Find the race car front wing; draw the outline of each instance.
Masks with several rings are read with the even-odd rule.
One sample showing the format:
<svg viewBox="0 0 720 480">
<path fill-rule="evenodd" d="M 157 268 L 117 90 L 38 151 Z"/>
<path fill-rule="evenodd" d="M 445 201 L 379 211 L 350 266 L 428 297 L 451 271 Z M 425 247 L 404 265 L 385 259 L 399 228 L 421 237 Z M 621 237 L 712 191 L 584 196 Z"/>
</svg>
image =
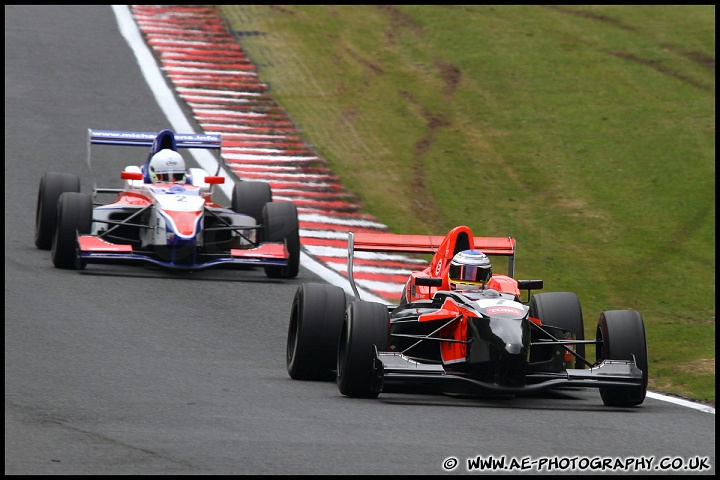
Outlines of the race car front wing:
<svg viewBox="0 0 720 480">
<path fill-rule="evenodd" d="M 558 373 L 534 373 L 526 376 L 526 386 L 514 387 L 481 381 L 464 374 L 446 371 L 443 365 L 418 362 L 400 353 L 384 352 L 376 352 L 373 370 L 373 391 L 382 391 L 385 386 L 397 384 L 421 384 L 438 387 L 462 386 L 466 391 L 468 386 L 479 393 L 518 394 L 534 392 L 561 387 L 619 387 L 636 388 L 642 385 L 643 373 L 633 361 L 619 360 L 605 360 L 588 369 L 568 369 Z"/>
<path fill-rule="evenodd" d="M 206 261 L 188 264 L 178 264 L 167 261 L 151 253 L 135 251 L 131 245 L 111 243 L 92 235 L 78 235 L 78 253 L 80 260 L 89 263 L 150 263 L 167 269 L 184 270 L 202 270 L 223 265 L 263 266 L 284 267 L 288 265 L 289 254 L 284 242 L 270 242 L 262 243 L 253 248 L 236 248 L 230 249 L 229 254 L 217 256 Z"/>
</svg>

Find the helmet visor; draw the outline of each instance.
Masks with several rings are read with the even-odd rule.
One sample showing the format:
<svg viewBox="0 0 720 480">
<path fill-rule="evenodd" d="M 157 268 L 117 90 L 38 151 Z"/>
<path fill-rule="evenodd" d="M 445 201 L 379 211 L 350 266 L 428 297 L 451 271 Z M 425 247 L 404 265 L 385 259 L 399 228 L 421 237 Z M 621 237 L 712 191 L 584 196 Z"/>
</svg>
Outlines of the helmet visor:
<svg viewBox="0 0 720 480">
<path fill-rule="evenodd" d="M 449 278 L 454 281 L 470 283 L 477 283 L 482 284 L 487 283 L 490 279 L 493 271 L 489 265 L 460 265 L 451 263 L 449 270 Z"/>
<path fill-rule="evenodd" d="M 180 183 L 185 181 L 185 172 L 159 173 L 155 172 L 155 176 L 158 182 L 178 182 Z"/>
</svg>

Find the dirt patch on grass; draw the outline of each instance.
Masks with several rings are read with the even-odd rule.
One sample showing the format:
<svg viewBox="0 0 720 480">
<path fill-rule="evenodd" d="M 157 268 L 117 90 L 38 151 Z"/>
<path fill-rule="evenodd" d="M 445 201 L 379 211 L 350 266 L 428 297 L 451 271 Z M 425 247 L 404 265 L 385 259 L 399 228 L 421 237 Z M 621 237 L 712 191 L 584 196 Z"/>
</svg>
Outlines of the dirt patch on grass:
<svg viewBox="0 0 720 480">
<path fill-rule="evenodd" d="M 365 58 L 359 53 L 345 46 L 345 51 L 349 56 L 362 65 L 366 67 L 374 73 L 380 75 L 385 74 L 384 69 L 380 65 L 376 64 Z"/>
<path fill-rule="evenodd" d="M 405 90 L 398 93 L 410 104 L 412 111 L 417 111 L 426 123 L 425 134 L 415 143 L 414 152 L 415 163 L 410 180 L 410 188 L 413 193 L 413 204 L 419 218 L 424 218 L 429 225 L 442 224 L 441 219 L 437 218 L 438 210 L 436 203 L 430 194 L 425 175 L 426 170 L 425 163 L 427 153 L 435 141 L 435 134 L 438 129 L 449 126 L 449 122 L 440 115 L 430 112 L 423 108 L 414 96 Z"/>
<path fill-rule="evenodd" d="M 648 66 L 663 74 L 677 79 L 708 92 L 713 93 L 714 87 L 710 85 L 704 84 L 680 72 L 675 71 L 663 65 L 657 61 L 644 59 L 628 53 L 613 51 L 607 52 L 617 57 Z M 565 14 L 581 17 L 602 22 L 624 30 L 636 32 L 638 28 L 625 24 L 616 18 L 609 16 L 583 10 L 577 10 L 563 6 L 552 5 L 542 6 L 549 9 Z M 675 53 L 683 56 L 699 64 L 710 71 L 715 71 L 715 58 L 707 55 L 701 52 L 684 50 L 671 45 L 665 45 L 664 48 Z"/>
<path fill-rule="evenodd" d="M 715 72 L 715 58 L 701 52 L 686 50 L 679 49 L 671 45 L 664 45 L 664 49 L 665 48 L 685 57 L 693 61 L 706 69 L 710 71 Z"/>
<path fill-rule="evenodd" d="M 547 5 L 542 7 L 563 13 L 576 16 L 600 21 L 628 31 L 636 31 L 636 28 L 625 24 L 615 18 L 595 13 L 582 10 L 576 10 L 562 6 L 552 5 Z"/>
<path fill-rule="evenodd" d="M 453 96 L 456 89 L 462 78 L 462 71 L 456 66 L 443 60 L 437 60 L 436 64 L 440 71 L 443 82 L 443 95 L 449 99 Z"/>
<path fill-rule="evenodd" d="M 693 362 L 686 363 L 678 365 L 677 368 L 680 371 L 690 373 L 710 374 L 715 375 L 716 368 L 715 367 L 715 359 L 700 359 Z"/>
<path fill-rule="evenodd" d="M 269 8 L 276 11 L 284 14 L 295 15 L 295 12 L 289 9 L 283 7 L 279 5 L 270 5 Z"/>
<path fill-rule="evenodd" d="M 390 26 L 388 30 L 388 41 L 391 45 L 395 45 L 395 40 L 397 33 L 402 29 L 409 29 L 417 34 L 422 34 L 422 26 L 416 23 L 412 17 L 399 10 L 395 7 L 390 5 L 380 5 L 376 7 L 386 14 L 387 14 L 390 20 Z"/>
<path fill-rule="evenodd" d="M 673 382 L 670 378 L 666 376 L 660 380 L 649 378 L 648 385 L 648 389 L 657 392 L 661 392 L 665 395 L 711 406 L 715 407 L 715 402 L 698 400 L 692 397 L 692 392 Z M 700 375 L 711 375 L 715 376 L 715 358 L 706 358 L 690 362 L 679 364 L 673 368 L 674 372 L 686 374 L 695 376 Z M 672 391 L 677 393 L 666 393 Z"/>
<path fill-rule="evenodd" d="M 661 73 L 670 77 L 675 78 L 707 92 L 712 93 L 713 90 L 711 86 L 704 84 L 678 72 L 672 70 L 666 67 L 657 61 L 653 60 L 644 59 L 628 53 L 613 51 L 608 52 L 608 53 L 619 58 L 627 60 L 648 66 Z"/>
</svg>

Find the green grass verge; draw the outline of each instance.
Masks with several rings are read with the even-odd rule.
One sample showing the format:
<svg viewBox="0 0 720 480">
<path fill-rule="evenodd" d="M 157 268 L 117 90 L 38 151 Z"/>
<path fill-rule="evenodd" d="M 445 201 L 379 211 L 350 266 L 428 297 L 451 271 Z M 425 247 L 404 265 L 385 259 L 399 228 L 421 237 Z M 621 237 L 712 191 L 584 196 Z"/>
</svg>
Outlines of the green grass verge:
<svg viewBox="0 0 720 480">
<path fill-rule="evenodd" d="M 478 235 L 514 236 L 518 241 L 517 278 L 543 278 L 546 291 L 574 291 L 582 302 L 588 336 L 594 337 L 597 318 L 604 309 L 636 309 L 643 315 L 649 345 L 651 389 L 704 402 L 715 402 L 715 6 L 702 6 L 271 6 L 222 6 L 220 10 L 277 102 L 290 114 L 304 138 L 362 201 L 365 209 L 397 233 L 443 234 L 456 225 L 467 224 Z"/>
</svg>

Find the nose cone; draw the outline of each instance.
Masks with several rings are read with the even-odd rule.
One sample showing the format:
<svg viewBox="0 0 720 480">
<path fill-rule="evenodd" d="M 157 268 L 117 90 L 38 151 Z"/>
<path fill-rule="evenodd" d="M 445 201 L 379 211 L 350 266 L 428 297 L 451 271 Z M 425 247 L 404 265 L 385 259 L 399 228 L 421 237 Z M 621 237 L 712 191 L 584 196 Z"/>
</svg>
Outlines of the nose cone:
<svg viewBox="0 0 720 480">
<path fill-rule="evenodd" d="M 495 345 L 511 356 L 525 356 L 529 350 L 530 342 L 530 330 L 527 319 L 508 319 L 498 318 L 490 320 L 491 330 L 496 339 Z"/>
</svg>

